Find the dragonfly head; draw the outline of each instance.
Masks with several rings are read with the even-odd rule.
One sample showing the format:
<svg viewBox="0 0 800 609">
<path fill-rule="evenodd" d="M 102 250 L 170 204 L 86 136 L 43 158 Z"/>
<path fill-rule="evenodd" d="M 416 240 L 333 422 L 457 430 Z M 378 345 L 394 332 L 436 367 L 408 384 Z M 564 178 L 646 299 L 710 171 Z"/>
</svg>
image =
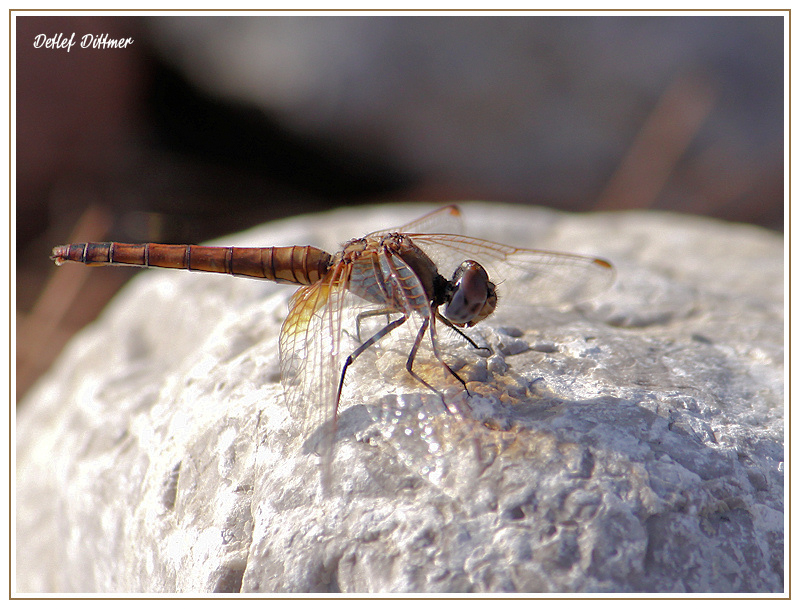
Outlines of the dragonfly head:
<svg viewBox="0 0 800 609">
<path fill-rule="evenodd" d="M 462 326 L 473 326 L 493 313 L 497 303 L 497 296 L 494 284 L 490 281 L 486 270 L 478 263 L 471 260 L 466 260 L 456 270 L 450 282 L 445 301 L 444 316 L 455 325 Z"/>
</svg>

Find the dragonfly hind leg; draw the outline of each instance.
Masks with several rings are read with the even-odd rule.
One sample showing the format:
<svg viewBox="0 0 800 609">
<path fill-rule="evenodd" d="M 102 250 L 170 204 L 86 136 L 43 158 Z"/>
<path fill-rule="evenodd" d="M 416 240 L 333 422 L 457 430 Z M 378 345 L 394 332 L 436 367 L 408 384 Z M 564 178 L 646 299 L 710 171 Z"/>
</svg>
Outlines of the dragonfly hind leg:
<svg viewBox="0 0 800 609">
<path fill-rule="evenodd" d="M 392 331 L 401 325 L 407 320 L 407 316 L 403 316 L 389 323 L 379 331 L 363 343 L 347 357 L 343 366 L 337 392 L 336 405 L 336 413 L 338 413 L 338 407 L 345 377 L 347 369 L 355 360 L 359 356 L 368 348 L 377 342 Z M 385 313 L 380 311 L 379 314 Z"/>
</svg>

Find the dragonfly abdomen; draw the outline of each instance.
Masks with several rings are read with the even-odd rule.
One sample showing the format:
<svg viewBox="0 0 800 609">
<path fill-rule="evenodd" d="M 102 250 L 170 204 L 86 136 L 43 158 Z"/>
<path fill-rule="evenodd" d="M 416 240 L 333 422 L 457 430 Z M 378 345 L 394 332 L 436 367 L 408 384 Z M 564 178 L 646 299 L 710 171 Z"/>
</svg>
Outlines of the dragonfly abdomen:
<svg viewBox="0 0 800 609">
<path fill-rule="evenodd" d="M 66 261 L 73 261 L 92 266 L 121 265 L 183 269 L 195 271 L 220 273 L 264 279 L 282 283 L 309 285 L 319 280 L 329 270 L 331 257 L 327 252 L 312 246 L 298 246 L 251 248 L 161 244 L 130 244 L 114 242 L 81 243 L 58 246 L 53 249 L 51 257 L 59 265 Z"/>
</svg>

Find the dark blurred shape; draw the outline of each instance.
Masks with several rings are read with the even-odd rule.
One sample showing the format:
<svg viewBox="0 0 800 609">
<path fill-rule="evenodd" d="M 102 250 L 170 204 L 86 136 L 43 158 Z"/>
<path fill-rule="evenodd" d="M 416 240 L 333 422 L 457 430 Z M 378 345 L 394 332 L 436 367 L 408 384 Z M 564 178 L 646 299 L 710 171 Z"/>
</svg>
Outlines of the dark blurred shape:
<svg viewBox="0 0 800 609">
<path fill-rule="evenodd" d="M 132 33 L 138 39 L 139 33 L 128 28 L 119 28 L 120 22 L 112 18 L 84 17 L 18 17 L 16 58 L 17 78 L 16 137 L 17 234 L 18 252 L 47 227 L 48 215 L 54 193 L 72 189 L 79 190 L 82 182 L 101 181 L 139 129 L 137 100 L 142 68 L 136 53 L 73 48 L 70 52 L 33 47 L 34 36 L 105 31 L 116 37 Z M 77 220 L 78 214 L 72 214 L 71 221 Z"/>
<path fill-rule="evenodd" d="M 151 75 L 147 104 L 157 145 L 183 155 L 210 163 L 268 176 L 301 192 L 307 192 L 316 198 L 340 201 L 344 204 L 349 200 L 362 201 L 407 187 L 412 179 L 386 166 L 382 159 L 331 141 L 312 138 L 289 130 L 276 119 L 268 109 L 231 99 L 220 98 L 199 89 L 177 70 L 161 62 L 156 62 Z M 235 208 L 238 202 L 231 199 L 230 204 Z"/>
</svg>

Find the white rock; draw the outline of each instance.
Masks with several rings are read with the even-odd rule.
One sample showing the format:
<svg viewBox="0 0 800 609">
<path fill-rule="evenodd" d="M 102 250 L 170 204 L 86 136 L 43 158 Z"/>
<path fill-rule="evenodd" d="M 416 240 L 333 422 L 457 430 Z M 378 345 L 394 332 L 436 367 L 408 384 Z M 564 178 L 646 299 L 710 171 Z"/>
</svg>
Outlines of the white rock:
<svg viewBox="0 0 800 609">
<path fill-rule="evenodd" d="M 16 505 L 16 589 L 20 592 L 450 592 L 778 592 L 783 590 L 783 462 L 784 454 L 783 245 L 781 237 L 765 230 L 697 218 L 639 212 L 578 217 L 535 208 L 466 203 L 468 233 L 516 245 L 599 255 L 613 260 L 619 273 L 614 287 L 588 304 L 552 309 L 511 309 L 469 331 L 478 344 L 514 343 L 514 348 L 489 355 L 443 335 L 445 357 L 468 382 L 471 398 L 448 387 L 448 405 L 463 415 L 445 413 L 442 400 L 406 376 L 404 344 L 395 341 L 366 352 L 354 365 L 337 432 L 331 491 L 320 495 L 315 439 L 301 437 L 282 400 L 277 353 L 278 333 L 292 290 L 266 282 L 194 273 L 148 270 L 131 283 L 97 322 L 74 339 L 50 372 L 20 405 L 17 422 Z M 228 245 L 315 244 L 331 250 L 347 238 L 407 220 L 432 207 L 389 206 L 334 212 L 276 223 L 223 241 Z M 420 372 L 437 382 L 442 372 L 421 362 Z M 504 299 L 513 299 L 513 285 L 500 285 Z"/>
</svg>

